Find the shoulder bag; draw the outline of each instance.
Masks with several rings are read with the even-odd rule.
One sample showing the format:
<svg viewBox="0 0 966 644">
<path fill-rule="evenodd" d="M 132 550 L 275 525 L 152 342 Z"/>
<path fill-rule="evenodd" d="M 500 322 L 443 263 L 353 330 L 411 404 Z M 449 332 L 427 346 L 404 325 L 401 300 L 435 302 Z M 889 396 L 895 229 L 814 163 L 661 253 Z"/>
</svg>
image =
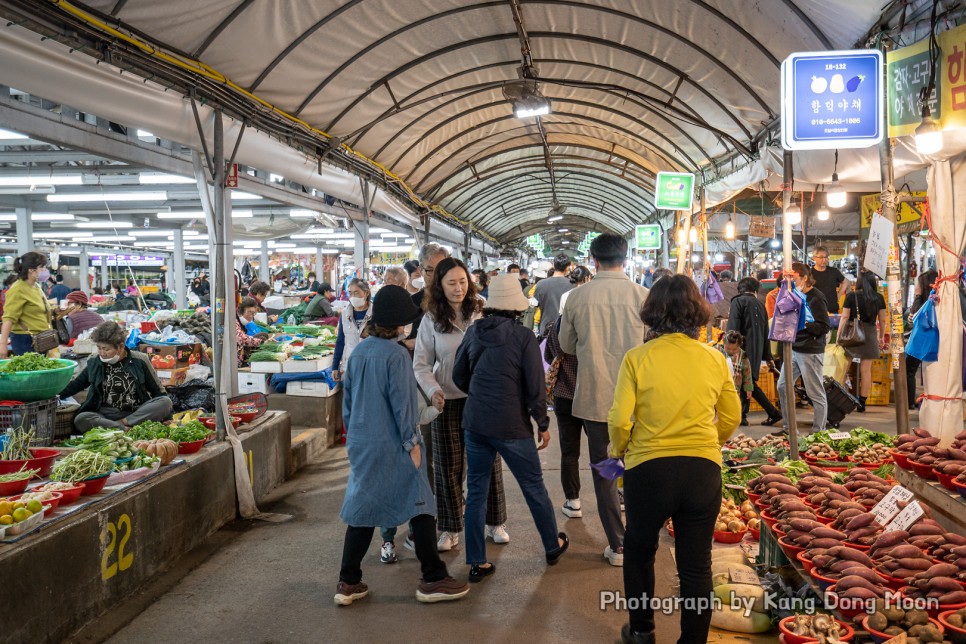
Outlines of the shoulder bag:
<svg viewBox="0 0 966 644">
<path fill-rule="evenodd" d="M 31 334 L 32 348 L 34 352 L 44 355 L 51 350 L 58 347 L 60 344 L 57 331 L 52 329 L 48 329 L 35 334 Z M 46 316 L 49 325 L 50 323 L 50 311 L 47 302 L 46 297 L 42 294 Z M 20 326 L 29 333 L 27 327 L 20 321 Z"/>
<path fill-rule="evenodd" d="M 850 317 L 841 333 L 837 336 L 837 344 L 846 348 L 861 346 L 866 343 L 866 337 L 863 325 L 859 319 Z"/>
</svg>

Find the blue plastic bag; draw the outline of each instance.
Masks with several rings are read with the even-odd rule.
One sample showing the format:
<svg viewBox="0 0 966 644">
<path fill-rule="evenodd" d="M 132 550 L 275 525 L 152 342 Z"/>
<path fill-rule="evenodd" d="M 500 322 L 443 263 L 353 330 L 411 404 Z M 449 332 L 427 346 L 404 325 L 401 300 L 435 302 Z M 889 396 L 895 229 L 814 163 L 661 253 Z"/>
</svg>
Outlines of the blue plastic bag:
<svg viewBox="0 0 966 644">
<path fill-rule="evenodd" d="M 133 350 L 139 346 L 140 340 L 140 330 L 137 328 L 132 328 L 125 342 L 126 348 Z"/>
<path fill-rule="evenodd" d="M 624 474 L 624 464 L 622 459 L 607 458 L 597 463 L 592 463 L 591 467 L 598 472 L 601 477 L 613 481 Z"/>
<path fill-rule="evenodd" d="M 906 347 L 906 354 L 916 358 L 924 362 L 934 362 L 938 360 L 939 342 L 939 332 L 934 303 L 931 295 L 916 314 L 913 320 L 913 328 Z"/>
</svg>

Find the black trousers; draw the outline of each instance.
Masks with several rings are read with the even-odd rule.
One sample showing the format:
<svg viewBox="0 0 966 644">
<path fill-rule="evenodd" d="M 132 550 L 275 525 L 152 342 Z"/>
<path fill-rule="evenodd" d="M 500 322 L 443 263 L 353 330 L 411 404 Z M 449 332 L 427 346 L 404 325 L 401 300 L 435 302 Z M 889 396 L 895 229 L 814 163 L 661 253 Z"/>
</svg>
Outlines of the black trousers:
<svg viewBox="0 0 966 644">
<path fill-rule="evenodd" d="M 439 557 L 437 550 L 436 523 L 435 517 L 424 514 L 409 520 L 416 554 L 421 564 L 422 579 L 429 583 L 445 579 L 448 575 L 447 568 Z M 371 543 L 374 527 L 347 526 L 339 580 L 351 585 L 358 584 L 362 578 L 361 563 Z"/>
<path fill-rule="evenodd" d="M 623 478 L 624 486 L 626 530 L 624 541 L 624 560 L 623 573 L 627 599 L 654 596 L 655 584 L 654 562 L 661 530 L 668 518 L 673 519 L 677 567 L 681 598 L 709 598 L 712 592 L 711 553 L 714 526 L 721 504 L 721 466 L 707 459 L 694 457 L 667 457 L 650 460 L 626 470 Z M 712 614 L 709 605 L 703 611 L 680 610 L 681 635 L 678 644 L 706 644 Z M 653 632 L 655 627 L 653 609 L 644 607 L 629 611 L 631 630 L 641 632 Z"/>
<path fill-rule="evenodd" d="M 759 386 L 756 380 L 754 382 L 754 388 L 752 392 L 752 397 L 762 408 L 768 415 L 769 418 L 775 418 L 781 416 L 781 412 L 775 407 L 764 392 Z M 750 407 L 750 401 L 744 396 L 744 392 L 741 392 L 742 416 L 746 418 Z"/>
<path fill-rule="evenodd" d="M 916 405 L 917 377 L 917 373 L 922 362 L 918 359 L 906 354 L 906 368 L 908 405 Z"/>
<path fill-rule="evenodd" d="M 581 449 L 581 436 L 583 432 L 583 421 L 572 415 L 573 400 L 564 398 L 554 398 L 554 410 L 559 431 L 561 456 L 560 472 L 561 482 L 566 499 L 579 499 L 580 489 L 579 461 Z"/>
</svg>

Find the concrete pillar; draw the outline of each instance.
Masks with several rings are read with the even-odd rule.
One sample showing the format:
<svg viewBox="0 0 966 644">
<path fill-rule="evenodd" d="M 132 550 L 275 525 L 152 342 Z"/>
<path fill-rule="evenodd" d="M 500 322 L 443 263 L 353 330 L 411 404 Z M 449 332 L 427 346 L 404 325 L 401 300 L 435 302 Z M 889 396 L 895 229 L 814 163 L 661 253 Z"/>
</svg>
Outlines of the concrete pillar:
<svg viewBox="0 0 966 644">
<path fill-rule="evenodd" d="M 101 286 L 104 290 L 106 295 L 109 293 L 109 270 L 105 252 L 100 249 L 101 267 Z"/>
<path fill-rule="evenodd" d="M 269 266 L 269 256 L 268 241 L 262 241 L 260 251 L 259 280 L 266 283 L 271 284 L 271 276 Z"/>
<path fill-rule="evenodd" d="M 31 215 L 32 209 L 29 207 L 15 208 L 16 216 L 16 241 L 17 255 L 21 256 L 34 249 L 33 230 Z"/>
<path fill-rule="evenodd" d="M 89 295 L 91 291 L 89 284 L 89 274 L 90 264 L 89 253 L 87 247 L 82 247 L 79 257 L 79 278 L 80 282 L 79 286 L 82 292 Z"/>
<path fill-rule="evenodd" d="M 175 229 L 172 234 L 174 245 L 172 268 L 172 275 L 170 286 L 174 292 L 176 305 L 177 309 L 187 309 L 186 297 L 187 285 L 185 262 L 184 241 L 183 231 L 180 229 Z"/>
<path fill-rule="evenodd" d="M 324 281 L 324 256 L 322 253 L 322 248 L 319 244 L 316 249 L 314 273 L 316 274 L 316 279 L 320 282 Z"/>
<path fill-rule="evenodd" d="M 365 279 L 367 278 L 367 272 L 369 256 L 369 225 L 368 221 L 354 222 L 355 243 L 354 248 L 354 261 L 356 269 L 356 275 Z"/>
</svg>

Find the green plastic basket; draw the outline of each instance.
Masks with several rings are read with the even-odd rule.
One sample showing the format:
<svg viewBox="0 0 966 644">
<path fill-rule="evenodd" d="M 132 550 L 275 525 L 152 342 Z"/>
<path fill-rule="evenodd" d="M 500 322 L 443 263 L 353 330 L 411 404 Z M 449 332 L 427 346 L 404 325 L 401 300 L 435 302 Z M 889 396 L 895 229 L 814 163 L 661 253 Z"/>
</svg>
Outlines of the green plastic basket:
<svg viewBox="0 0 966 644">
<path fill-rule="evenodd" d="M 14 400 L 24 402 L 30 402 L 50 399 L 60 393 L 72 379 L 76 366 L 74 361 L 63 359 L 57 359 L 62 367 L 50 370 L 12 373 L 0 373 L 0 400 Z M 9 360 L 0 360 L 0 365 L 6 364 Z"/>
</svg>

